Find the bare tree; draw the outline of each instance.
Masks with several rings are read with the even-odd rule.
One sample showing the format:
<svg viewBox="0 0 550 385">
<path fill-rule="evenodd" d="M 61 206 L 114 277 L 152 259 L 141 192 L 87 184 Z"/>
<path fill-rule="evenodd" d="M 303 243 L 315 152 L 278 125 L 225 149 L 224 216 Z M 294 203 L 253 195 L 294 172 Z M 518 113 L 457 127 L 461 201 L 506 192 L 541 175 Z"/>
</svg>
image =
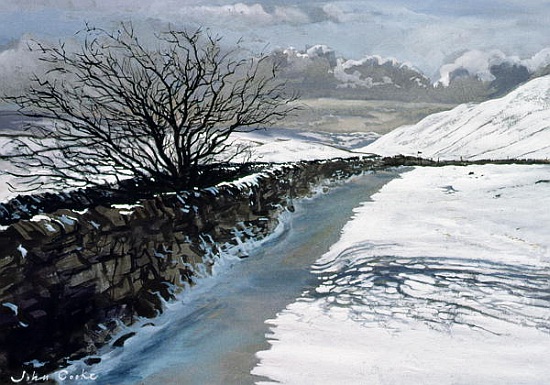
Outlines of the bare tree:
<svg viewBox="0 0 550 385">
<path fill-rule="evenodd" d="M 8 101 L 18 105 L 22 114 L 31 119 L 23 135 L 14 136 L 2 158 L 9 160 L 15 168 L 9 173 L 25 178 L 26 184 L 35 187 L 47 185 L 51 187 L 84 186 L 129 178 L 142 182 L 153 182 L 165 188 L 176 189 L 186 188 L 196 183 L 200 167 L 222 159 L 228 161 L 244 149 L 233 144 L 230 134 L 255 130 L 274 124 L 295 109 L 295 96 L 286 94 L 284 83 L 276 77 L 277 69 L 266 55 L 245 59 L 239 57 L 239 49 L 224 50 L 219 36 L 200 30 L 190 32 L 171 29 L 157 35 L 153 45 L 144 43 L 130 24 L 122 24 L 115 32 L 89 26 L 80 32 L 84 37 L 80 49 L 69 51 L 64 43 L 57 46 L 38 45 L 42 59 L 50 68 L 45 76 L 34 76 L 30 87 L 20 95 L 4 97 Z"/>
</svg>

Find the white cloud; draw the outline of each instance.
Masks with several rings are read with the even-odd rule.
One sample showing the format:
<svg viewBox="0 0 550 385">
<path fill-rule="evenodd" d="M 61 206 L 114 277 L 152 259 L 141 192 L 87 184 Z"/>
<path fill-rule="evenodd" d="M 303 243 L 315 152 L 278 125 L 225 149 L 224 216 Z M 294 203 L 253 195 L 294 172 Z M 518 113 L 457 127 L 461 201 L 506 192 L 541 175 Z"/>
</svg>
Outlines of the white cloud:
<svg viewBox="0 0 550 385">
<path fill-rule="evenodd" d="M 247 43 L 282 48 L 293 46 L 300 48 L 315 44 L 325 44 L 334 48 L 339 56 L 354 58 L 370 55 L 392 56 L 403 62 L 410 62 L 436 80 L 442 76 L 438 71 L 443 63 L 458 52 L 477 50 L 483 52 L 499 50 L 510 56 L 530 57 L 548 45 L 549 26 L 547 16 L 550 11 L 550 3 L 542 0 L 512 0 L 504 4 L 496 0 L 479 1 L 469 0 L 458 2 L 441 1 L 421 2 L 414 0 L 397 0 L 389 2 L 385 0 L 329 0 L 325 2 L 310 0 L 292 3 L 269 0 L 253 0 L 249 2 L 230 0 L 21 0 L 0 2 L 0 42 L 18 39 L 27 32 L 40 36 L 65 38 L 81 27 L 84 20 L 106 27 L 110 22 L 122 19 L 144 24 L 153 21 L 158 29 L 159 21 L 177 26 L 196 25 L 207 27 L 224 36 L 230 41 L 243 37 Z M 546 61 L 545 56 L 532 57 L 531 66 L 537 66 L 536 61 Z M 488 74 L 481 68 L 481 74 Z"/>
<path fill-rule="evenodd" d="M 495 79 L 490 70 L 491 66 L 500 64 L 506 60 L 506 55 L 501 51 L 497 50 L 493 50 L 489 52 L 484 52 L 477 50 L 473 50 L 465 53 L 454 61 L 453 63 L 446 64 L 441 67 L 439 83 L 445 86 L 449 85 L 451 80 L 451 76 L 454 71 L 461 69 L 467 70 L 469 74 L 477 77 L 483 81 L 491 81 Z"/>
<path fill-rule="evenodd" d="M 336 4 L 332 3 L 323 6 L 322 9 L 329 19 L 334 21 L 341 22 L 347 22 L 351 21 L 351 18 L 349 13 L 347 13 Z"/>
<path fill-rule="evenodd" d="M 242 3 L 237 3 L 237 4 L 222 6 L 215 6 L 185 7 L 179 10 L 182 12 L 191 12 L 192 15 L 201 17 L 202 16 L 210 18 L 220 18 L 243 19 L 254 20 L 258 23 L 263 24 L 273 22 L 273 16 L 266 12 L 260 4 L 247 5 Z"/>
<path fill-rule="evenodd" d="M 530 58 L 526 59 L 521 62 L 524 65 L 532 72 L 550 65 L 550 47 L 544 49 L 540 51 Z"/>
<path fill-rule="evenodd" d="M 307 14 L 297 8 L 293 7 L 275 7 L 274 17 L 277 19 L 286 22 L 298 24 L 304 24 L 310 22 L 310 20 Z"/>
<path fill-rule="evenodd" d="M 48 9 L 54 9 L 66 11 L 83 11 L 106 10 L 134 10 L 141 7 L 148 2 L 143 2 L 140 6 L 139 1 L 125 0 L 111 0 L 107 1 L 99 0 L 42 0 L 38 1 L 34 0 L 19 0 L 16 2 L 11 2 L 5 1 L 0 4 L 0 11 L 6 11 L 11 12 L 16 11 L 33 12 Z"/>
<path fill-rule="evenodd" d="M 166 20 L 173 20 L 176 14 L 179 21 L 192 21 L 196 23 L 210 25 L 222 25 L 227 29 L 232 29 L 245 26 L 249 29 L 261 29 L 266 26 L 280 23 L 299 24 L 309 23 L 309 19 L 306 13 L 302 12 L 298 7 L 290 6 L 285 7 L 279 6 L 268 12 L 261 3 L 247 4 L 241 2 L 224 5 L 188 5 L 190 4 L 179 5 L 175 4 L 169 7 L 164 3 L 158 1 L 150 4 L 147 10 L 147 14 Z"/>
<path fill-rule="evenodd" d="M 543 49 L 534 55 L 525 59 L 521 59 L 515 55 L 509 56 L 499 50 L 491 50 L 487 52 L 476 50 L 468 51 L 456 59 L 453 63 L 445 64 L 439 69 L 440 77 L 438 82 L 445 86 L 449 85 L 451 80 L 451 76 L 454 70 L 462 69 L 467 70 L 469 74 L 477 77 L 483 81 L 491 81 L 496 79 L 490 70 L 492 66 L 507 63 L 513 65 L 520 65 L 524 66 L 532 73 L 550 64 L 550 47 Z"/>
<path fill-rule="evenodd" d="M 41 72 L 41 65 L 37 58 L 37 51 L 32 51 L 28 48 L 36 45 L 30 36 L 26 36 L 13 47 L 0 52 L 0 89 L 6 94 L 16 92 L 27 83 L 32 74 Z"/>
</svg>

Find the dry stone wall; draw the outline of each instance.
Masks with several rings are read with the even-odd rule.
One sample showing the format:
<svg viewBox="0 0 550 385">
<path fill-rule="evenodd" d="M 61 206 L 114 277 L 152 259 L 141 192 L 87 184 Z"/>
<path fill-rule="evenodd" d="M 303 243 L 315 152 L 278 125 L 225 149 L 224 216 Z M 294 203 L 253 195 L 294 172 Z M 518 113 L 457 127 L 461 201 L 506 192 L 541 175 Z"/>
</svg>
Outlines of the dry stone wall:
<svg viewBox="0 0 550 385">
<path fill-rule="evenodd" d="M 62 209 L 14 222 L 0 233 L 0 367 L 6 373 L 12 371 L 20 373 L 25 362 L 36 360 L 48 363 L 42 370 L 47 371 L 64 363 L 66 359 L 88 356 L 105 344 L 122 345 L 124 340 L 112 341 L 111 336 L 120 324 L 131 324 L 137 316 L 153 318 L 162 311 L 162 299 L 169 300 L 180 290 L 194 283 L 198 274 L 207 274 L 215 260 L 216 248 L 233 245 L 247 237 L 261 238 L 270 233 L 278 223 L 277 218 L 280 211 L 292 209 L 292 199 L 310 194 L 313 188 L 324 181 L 349 177 L 380 165 L 373 159 L 352 159 L 273 166 L 269 171 L 244 178 L 234 183 L 224 183 L 211 188 L 161 195 L 129 205 L 92 205 L 81 211 Z"/>
</svg>

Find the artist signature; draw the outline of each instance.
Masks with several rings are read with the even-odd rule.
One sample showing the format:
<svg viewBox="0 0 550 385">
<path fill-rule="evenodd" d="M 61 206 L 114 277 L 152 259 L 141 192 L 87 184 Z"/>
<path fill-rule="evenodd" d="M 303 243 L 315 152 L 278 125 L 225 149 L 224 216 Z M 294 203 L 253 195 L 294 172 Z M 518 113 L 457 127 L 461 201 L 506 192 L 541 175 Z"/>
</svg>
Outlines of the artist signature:
<svg viewBox="0 0 550 385">
<path fill-rule="evenodd" d="M 81 381 L 95 381 L 99 378 L 97 374 L 88 372 L 84 370 L 76 374 L 72 373 L 67 370 L 62 370 L 58 372 L 53 375 L 39 375 L 34 372 L 30 373 L 25 370 L 23 370 L 20 376 L 11 376 L 10 378 L 13 383 L 22 383 L 43 382 L 51 380 L 49 379 L 54 379 L 60 382 L 69 380 L 74 381 L 74 380 Z"/>
</svg>

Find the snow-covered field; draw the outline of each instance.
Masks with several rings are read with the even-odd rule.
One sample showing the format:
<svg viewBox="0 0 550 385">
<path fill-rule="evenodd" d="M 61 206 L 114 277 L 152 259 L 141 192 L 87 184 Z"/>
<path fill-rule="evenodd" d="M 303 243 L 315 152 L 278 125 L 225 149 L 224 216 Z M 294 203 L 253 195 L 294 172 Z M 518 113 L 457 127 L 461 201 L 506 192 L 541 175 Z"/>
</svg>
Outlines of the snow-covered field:
<svg viewBox="0 0 550 385">
<path fill-rule="evenodd" d="M 401 127 L 385 135 L 371 145 L 360 150 L 385 155 L 403 154 L 438 159 L 504 159 L 509 158 L 546 159 L 550 158 L 550 76 L 545 76 L 531 81 L 502 98 L 488 101 L 478 104 L 469 104 L 461 105 L 452 110 L 430 115 L 415 125 Z"/>
<path fill-rule="evenodd" d="M 256 384 L 451 385 L 538 385 L 550 383 L 550 165 L 474 165 L 465 167 L 414 168 L 386 185 L 373 198 L 356 209 L 354 218 L 346 225 L 340 239 L 312 268 L 318 277 L 318 287 L 306 292 L 267 323 L 271 326 L 270 349 L 258 352 L 259 362 L 251 373 L 264 377 Z M 505 97 L 475 105 L 462 105 L 450 111 L 431 115 L 415 125 L 399 128 L 357 151 L 389 155 L 401 154 L 443 159 L 467 159 L 550 158 L 550 76 L 531 81 Z"/>
<path fill-rule="evenodd" d="M 550 376 L 550 296 L 550 241 L 549 237 L 550 208 L 550 166 L 507 166 L 486 165 L 464 167 L 416 168 L 388 184 L 368 202 L 356 209 L 354 218 L 345 226 L 341 238 L 313 267 L 319 278 L 318 287 L 299 298 L 269 322 L 273 334 L 268 336 L 272 349 L 257 353 L 261 361 L 252 373 L 270 378 L 257 384 L 416 384 L 507 384 L 511 385 L 548 383 Z"/>
<path fill-rule="evenodd" d="M 380 135 L 370 132 L 338 133 L 307 131 L 288 129 L 270 129 L 256 131 L 249 133 L 242 133 L 234 134 L 233 138 L 236 143 L 249 145 L 251 152 L 251 160 L 267 162 L 294 162 L 304 160 L 312 160 L 353 157 L 359 155 L 355 150 L 364 147 L 378 139 Z M 244 157 L 236 160 L 246 160 Z"/>
</svg>

